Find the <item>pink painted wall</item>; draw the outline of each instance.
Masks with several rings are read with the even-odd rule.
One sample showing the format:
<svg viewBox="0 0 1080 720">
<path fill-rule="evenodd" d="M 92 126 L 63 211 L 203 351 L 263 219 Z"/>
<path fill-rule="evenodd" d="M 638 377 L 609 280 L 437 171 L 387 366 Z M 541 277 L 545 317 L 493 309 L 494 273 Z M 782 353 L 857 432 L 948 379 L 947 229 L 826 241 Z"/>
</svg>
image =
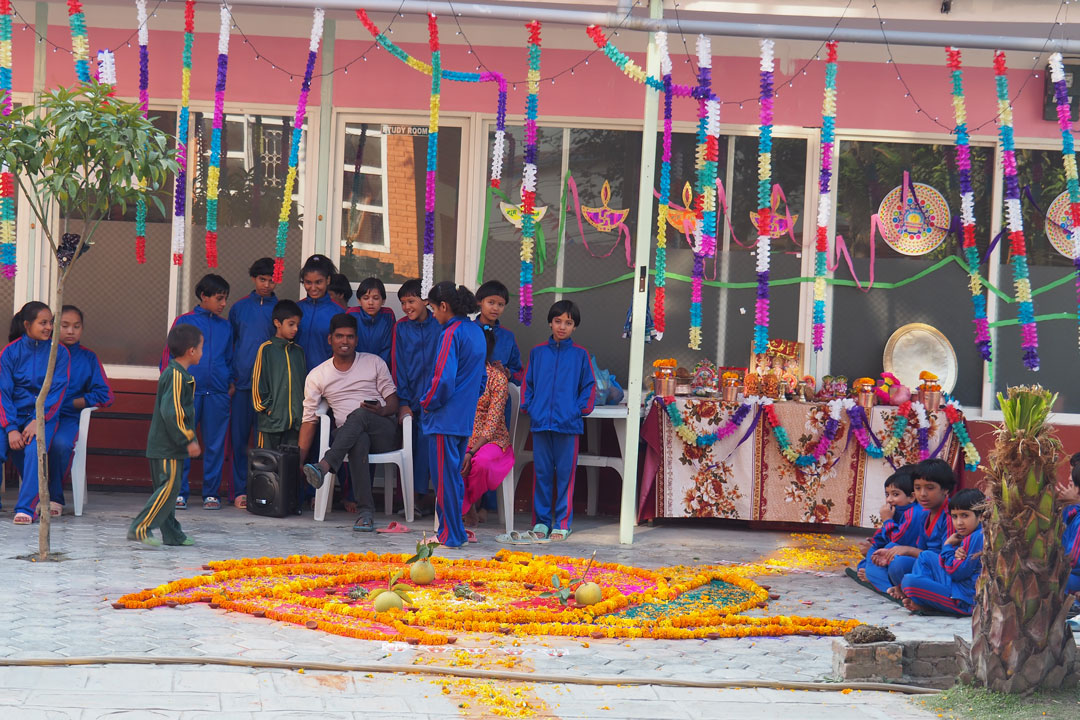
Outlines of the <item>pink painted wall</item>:
<svg viewBox="0 0 1080 720">
<path fill-rule="evenodd" d="M 933 122 L 934 115 L 951 128 L 951 90 L 943 56 L 941 65 L 902 65 L 901 70 L 927 114 L 917 114 L 895 74 L 895 66 L 883 63 L 844 62 L 841 46 L 838 128 L 916 132 L 948 132 Z M 335 63 L 339 66 L 367 52 L 367 61 L 353 63 L 349 73 L 335 76 L 334 103 L 338 108 L 427 110 L 431 79 L 410 69 L 384 51 L 372 48 L 370 40 L 338 40 Z M 623 75 L 602 54 L 594 54 L 589 64 L 541 86 L 540 115 L 639 119 L 644 90 Z M 254 45 L 297 75 L 294 81 L 272 69 L 266 60 L 256 61 L 253 49 L 234 34 L 231 45 L 227 99 L 233 103 L 252 102 L 295 105 L 307 49 L 307 38 L 252 37 Z M 749 57 L 716 57 L 713 71 L 720 97 L 732 101 L 749 100 L 741 110 L 735 103 L 722 106 L 722 123 L 757 124 L 757 60 Z M 824 63 L 813 62 L 805 75 L 796 75 L 793 88 L 779 83 L 775 124 L 819 127 Z M 150 34 L 150 97 L 174 100 L 180 96 L 180 59 L 183 36 L 181 32 L 152 30 Z M 130 49 L 123 45 L 133 28 L 113 29 L 90 27 L 91 49 L 121 45 L 116 55 L 120 95 L 137 96 L 138 47 L 133 37 Z M 476 50 L 487 66 L 502 69 L 512 83 L 507 110 L 518 116 L 524 112 L 526 55 L 524 48 L 484 46 Z M 1042 120 L 1043 72 L 1031 79 L 1013 107 L 1017 137 L 1057 137 L 1056 123 Z M 992 68 L 980 67 L 964 70 L 970 129 L 994 118 L 996 107 Z M 442 108 L 450 112 L 495 111 L 496 93 L 493 85 L 443 82 Z M 211 101 L 216 67 L 216 33 L 196 33 L 191 98 Z M 33 33 L 20 31 L 17 24 L 14 39 L 15 90 L 30 91 L 33 60 Z M 549 75 L 581 61 L 592 46 L 582 32 L 581 50 L 552 49 L 543 51 L 542 75 Z M 74 70 L 68 54 L 49 52 L 46 86 L 73 83 Z M 443 45 L 443 61 L 446 68 L 473 71 L 477 60 L 461 45 Z M 1028 76 L 1031 56 L 1016 53 L 1012 60 L 1022 67 L 1010 72 L 1010 87 L 1013 97 Z M 692 121 L 696 118 L 696 103 L 680 99 L 676 104 L 676 119 Z M 48 37 L 61 46 L 71 46 L 67 26 L 51 25 Z M 675 81 L 693 83 L 691 67 L 676 59 Z M 431 57 L 425 44 L 411 43 L 402 46 L 424 60 Z M 318 104 L 321 82 L 314 79 L 309 105 Z M 977 133 L 990 136 L 996 132 L 992 122 Z M 632 55 L 638 63 L 645 61 L 641 54 Z M 802 67 L 798 59 L 787 66 Z"/>
</svg>

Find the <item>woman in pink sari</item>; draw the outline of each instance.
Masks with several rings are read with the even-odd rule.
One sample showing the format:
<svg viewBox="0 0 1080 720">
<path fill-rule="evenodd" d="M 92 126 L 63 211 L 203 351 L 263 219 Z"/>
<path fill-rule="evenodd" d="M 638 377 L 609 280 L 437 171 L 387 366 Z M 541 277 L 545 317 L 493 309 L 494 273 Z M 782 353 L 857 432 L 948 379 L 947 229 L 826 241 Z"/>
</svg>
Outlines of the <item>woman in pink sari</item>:
<svg viewBox="0 0 1080 720">
<path fill-rule="evenodd" d="M 474 526 L 478 524 L 477 504 L 485 493 L 499 487 L 507 474 L 514 467 L 514 456 L 506 423 L 506 406 L 508 399 L 508 385 L 510 373 L 500 362 L 490 360 L 495 341 L 494 330 L 491 326 L 484 326 L 488 359 L 486 366 L 487 374 L 486 387 L 477 404 L 473 431 L 464 460 L 462 470 L 465 485 L 462 511 L 465 525 Z"/>
</svg>

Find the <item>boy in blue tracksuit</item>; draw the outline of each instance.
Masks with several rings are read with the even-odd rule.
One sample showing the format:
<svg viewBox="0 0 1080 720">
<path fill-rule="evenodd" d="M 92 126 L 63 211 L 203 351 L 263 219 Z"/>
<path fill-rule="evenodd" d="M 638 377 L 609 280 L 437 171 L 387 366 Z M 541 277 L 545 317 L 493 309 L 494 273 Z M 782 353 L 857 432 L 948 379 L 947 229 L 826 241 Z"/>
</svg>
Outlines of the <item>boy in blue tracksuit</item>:
<svg viewBox="0 0 1080 720">
<path fill-rule="evenodd" d="M 204 449 L 202 497 L 204 509 L 215 510 L 220 509 L 220 490 L 226 438 L 229 433 L 230 397 L 234 389 L 232 384 L 233 366 L 233 338 L 230 323 L 221 316 L 229 296 L 229 283 L 217 274 L 206 274 L 196 286 L 195 293 L 200 303 L 190 312 L 177 317 L 172 326 L 191 324 L 198 328 L 203 335 L 203 350 L 200 361 L 190 367 L 189 372 L 195 380 L 194 423 L 201 428 Z M 176 509 L 186 509 L 189 492 L 190 459 L 185 459 L 183 466 L 181 488 L 176 501 Z M 163 354 L 160 369 L 163 373 L 170 361 L 169 348 Z"/>
<path fill-rule="evenodd" d="M 534 483 L 534 533 L 541 538 L 549 536 L 555 540 L 563 540 L 570 534 L 573 515 L 573 489 L 577 465 L 578 443 L 584 428 L 582 418 L 592 412 L 595 399 L 595 380 L 588 351 L 572 342 L 571 336 L 575 328 L 580 326 L 580 313 L 573 301 L 563 300 L 553 304 L 547 313 L 552 335 L 547 343 L 537 346 L 531 351 L 525 375 L 525 386 L 521 409 L 530 415 L 533 439 Z"/>
<path fill-rule="evenodd" d="M 901 584 L 904 606 L 914 612 L 927 609 L 961 615 L 970 615 L 974 604 L 976 582 L 981 571 L 981 554 L 983 547 L 983 534 L 980 521 L 984 496 L 978 489 L 970 488 L 957 492 L 950 502 L 950 512 L 955 532 L 946 539 L 940 553 L 926 550 L 919 555 L 911 573 L 904 577 Z"/>
<path fill-rule="evenodd" d="M 0 444 L 0 463 L 9 457 L 20 471 L 21 483 L 15 509 L 14 525 L 28 525 L 33 522 L 39 499 L 38 465 L 35 405 L 46 374 L 53 329 L 53 314 L 43 302 L 30 301 L 12 319 L 10 342 L 0 353 L 0 421 L 5 437 Z M 60 345 L 57 351 L 52 382 L 45 403 L 45 445 L 49 446 L 55 433 L 69 378 L 70 354 L 65 346 Z M 49 511 L 58 516 L 62 508 L 57 504 L 50 506 Z M 50 493 L 60 497 L 62 488 L 51 486 Z"/>
<path fill-rule="evenodd" d="M 63 505 L 63 478 L 69 473 L 78 436 L 80 412 L 87 407 L 107 408 L 113 401 L 113 393 L 100 361 L 94 352 L 80 344 L 83 330 L 83 315 L 80 309 L 72 305 L 65 305 L 62 309 L 60 328 L 60 341 L 70 352 L 70 366 L 68 386 L 59 414 L 59 422 L 48 455 L 50 488 L 56 488 L 58 492 L 50 491 L 51 500 Z"/>
<path fill-rule="evenodd" d="M 949 464 L 938 457 L 917 463 L 913 472 L 915 498 L 919 505 L 917 518 L 920 529 L 915 545 L 900 545 L 891 543 L 873 553 L 866 567 L 866 578 L 876 589 L 897 599 L 902 599 L 901 583 L 905 575 L 911 572 L 919 555 L 927 550 L 940 554 L 946 540 L 955 533 L 950 513 L 949 496 L 955 486 L 955 478 Z"/>
<path fill-rule="evenodd" d="M 429 383 L 421 398 L 423 430 L 429 439 L 429 449 L 436 489 L 436 512 L 439 524 L 437 540 L 447 547 L 459 547 L 468 541 L 462 517 L 464 482 L 461 472 L 464 458 L 473 429 L 476 407 L 486 382 L 486 343 L 483 330 L 468 319 L 467 314 L 476 311 L 476 300 L 465 287 L 456 288 L 452 282 L 442 282 L 433 287 L 428 298 L 435 320 L 444 326 L 439 339 L 434 369 Z"/>
<path fill-rule="evenodd" d="M 328 338 L 330 334 L 330 321 L 334 315 L 346 312 L 346 308 L 329 297 L 328 290 L 330 279 L 337 271 L 336 267 L 330 259 L 322 255 L 312 255 L 305 263 L 300 272 L 300 278 L 307 296 L 298 303 L 303 314 L 300 328 L 295 341 L 304 351 L 306 364 L 309 371 L 329 359 L 332 354 Z"/>
<path fill-rule="evenodd" d="M 385 286 L 382 281 L 374 277 L 368 277 L 361 282 L 357 289 L 358 305 L 347 310 L 357 317 L 358 333 L 357 351 L 377 355 L 390 367 L 391 355 L 394 329 L 396 322 L 395 314 L 390 308 L 384 307 L 386 296 Z"/>
<path fill-rule="evenodd" d="M 919 530 L 917 506 L 914 500 L 914 496 L 912 472 L 915 465 L 905 465 L 887 478 L 884 485 L 886 500 L 886 504 L 881 510 L 882 525 L 868 541 L 868 548 L 864 559 L 859 563 L 856 575 L 858 580 L 866 582 L 865 568 L 874 552 L 889 545 L 915 545 Z"/>
<path fill-rule="evenodd" d="M 421 282 L 414 278 L 405 282 L 397 292 L 404 316 L 395 324 L 392 342 L 390 367 L 399 399 L 399 423 L 407 415 L 413 415 L 413 465 L 414 491 L 418 500 L 416 507 L 419 512 L 430 514 L 433 510 L 433 498 L 425 502 L 424 497 L 430 489 L 430 462 L 427 438 L 422 429 L 423 411 L 420 405 L 420 396 L 428 387 L 427 383 L 433 375 L 439 337 L 443 328 L 428 310 L 426 302 L 421 298 Z"/>
<path fill-rule="evenodd" d="M 240 509 L 246 509 L 247 453 L 255 421 L 255 412 L 252 399 L 252 372 L 259 347 L 273 336 L 275 331 L 272 316 L 277 300 L 275 293 L 276 284 L 273 280 L 273 258 L 265 257 L 254 262 L 248 270 L 254 286 L 253 292 L 233 303 L 228 317 L 233 337 L 232 382 L 235 388 L 231 401 L 230 430 L 234 503 Z"/>
</svg>

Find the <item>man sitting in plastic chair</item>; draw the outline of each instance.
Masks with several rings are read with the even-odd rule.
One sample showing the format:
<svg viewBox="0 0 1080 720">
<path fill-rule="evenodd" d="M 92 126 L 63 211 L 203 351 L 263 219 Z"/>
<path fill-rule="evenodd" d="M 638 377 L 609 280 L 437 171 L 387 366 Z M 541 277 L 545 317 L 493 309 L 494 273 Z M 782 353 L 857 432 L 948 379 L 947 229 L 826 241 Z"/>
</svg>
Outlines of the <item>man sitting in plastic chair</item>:
<svg viewBox="0 0 1080 720">
<path fill-rule="evenodd" d="M 331 318 L 329 340 L 333 356 L 310 371 L 305 382 L 304 413 L 299 438 L 301 457 L 306 457 L 315 439 L 318 427 L 318 409 L 322 400 L 326 400 L 334 417 L 336 429 L 330 448 L 317 463 L 310 463 L 304 466 L 305 479 L 315 488 L 320 488 L 327 474 L 338 473 L 344 461 L 348 458 L 352 490 L 360 514 L 352 529 L 363 532 L 374 532 L 374 504 L 368 458 L 369 454 L 393 451 L 397 436 L 398 397 L 389 369 L 378 355 L 357 352 L 357 325 L 355 316 L 342 313 Z"/>
</svg>

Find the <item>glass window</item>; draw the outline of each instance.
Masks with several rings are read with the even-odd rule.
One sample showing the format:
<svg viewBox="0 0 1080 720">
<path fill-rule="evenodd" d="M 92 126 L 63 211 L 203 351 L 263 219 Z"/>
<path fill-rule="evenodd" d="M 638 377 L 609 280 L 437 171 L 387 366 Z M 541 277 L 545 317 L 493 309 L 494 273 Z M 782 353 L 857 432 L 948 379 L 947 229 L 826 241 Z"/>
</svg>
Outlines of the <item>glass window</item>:
<svg viewBox="0 0 1080 720">
<path fill-rule="evenodd" d="M 169 267 L 171 263 L 171 216 L 173 185 L 171 181 L 159 194 L 167 214 L 160 213 L 153 202 L 147 202 L 146 239 L 146 264 L 137 264 L 135 253 L 135 207 L 115 208 L 109 218 L 101 223 L 94 236 L 93 245 L 79 261 L 66 284 L 64 302 L 78 306 L 83 310 L 86 322 L 84 340 L 105 364 L 146 365 L 157 366 L 164 343 L 168 309 Z M 151 110 L 153 125 L 171 136 L 174 148 L 177 117 L 176 112 Z M 72 217 L 72 229 L 79 233 L 82 220 Z M 140 332 L 132 333 L 132 328 L 141 328 Z"/>
<path fill-rule="evenodd" d="M 273 257 L 276 249 L 276 235 L 292 139 L 293 117 L 225 113 L 221 136 L 221 167 L 218 198 L 218 266 L 213 269 L 208 268 L 205 250 L 207 200 L 206 196 L 213 114 L 196 113 L 194 124 L 195 169 L 193 174 L 191 243 L 184 261 L 190 264 L 191 304 L 197 304 L 193 288 L 208 271 L 221 275 L 231 284 L 230 300 L 234 301 L 252 291 L 248 271 L 252 262 L 262 257 Z M 306 130 L 301 134 L 297 178 L 293 191 L 286 248 L 284 280 L 276 291 L 279 298 L 297 300 L 299 284 L 296 280 L 302 261 L 303 224 L 305 217 L 304 199 L 307 191 Z"/>
<path fill-rule="evenodd" d="M 342 149 L 342 175 L 338 230 L 341 271 L 356 283 L 369 276 L 378 277 L 388 284 L 397 284 L 421 275 L 425 222 L 426 163 L 428 139 L 427 125 L 366 123 L 344 122 Z M 453 279 L 458 226 L 462 128 L 444 125 L 439 128 L 438 164 L 435 211 L 435 280 Z"/>
<path fill-rule="evenodd" d="M 950 145 L 865 141 L 841 141 L 836 195 L 838 199 L 836 233 L 843 238 L 851 254 L 855 273 L 865 289 L 871 272 L 871 242 L 875 243 L 874 288 L 865 293 L 854 287 L 834 284 L 829 313 L 831 328 L 831 373 L 853 377 L 879 374 L 885 345 L 891 334 L 901 326 L 915 322 L 926 323 L 940 330 L 949 340 L 956 353 L 959 371 L 954 394 L 964 405 L 981 405 L 982 361 L 973 340 L 973 309 L 960 242 L 950 234 L 934 250 L 918 256 L 905 255 L 879 240 L 871 230 L 871 218 L 887 194 L 902 184 L 905 170 L 913 182 L 935 187 L 953 213 L 958 213 L 960 192 L 954 160 L 954 148 Z M 991 188 L 994 172 L 992 147 L 971 147 L 971 157 L 977 239 L 983 250 L 989 240 Z M 879 286 L 908 279 L 946 260 L 945 264 L 927 275 L 893 290 Z M 855 280 L 845 260 L 834 274 L 838 280 Z M 916 198 L 925 206 L 931 201 Z"/>
</svg>

